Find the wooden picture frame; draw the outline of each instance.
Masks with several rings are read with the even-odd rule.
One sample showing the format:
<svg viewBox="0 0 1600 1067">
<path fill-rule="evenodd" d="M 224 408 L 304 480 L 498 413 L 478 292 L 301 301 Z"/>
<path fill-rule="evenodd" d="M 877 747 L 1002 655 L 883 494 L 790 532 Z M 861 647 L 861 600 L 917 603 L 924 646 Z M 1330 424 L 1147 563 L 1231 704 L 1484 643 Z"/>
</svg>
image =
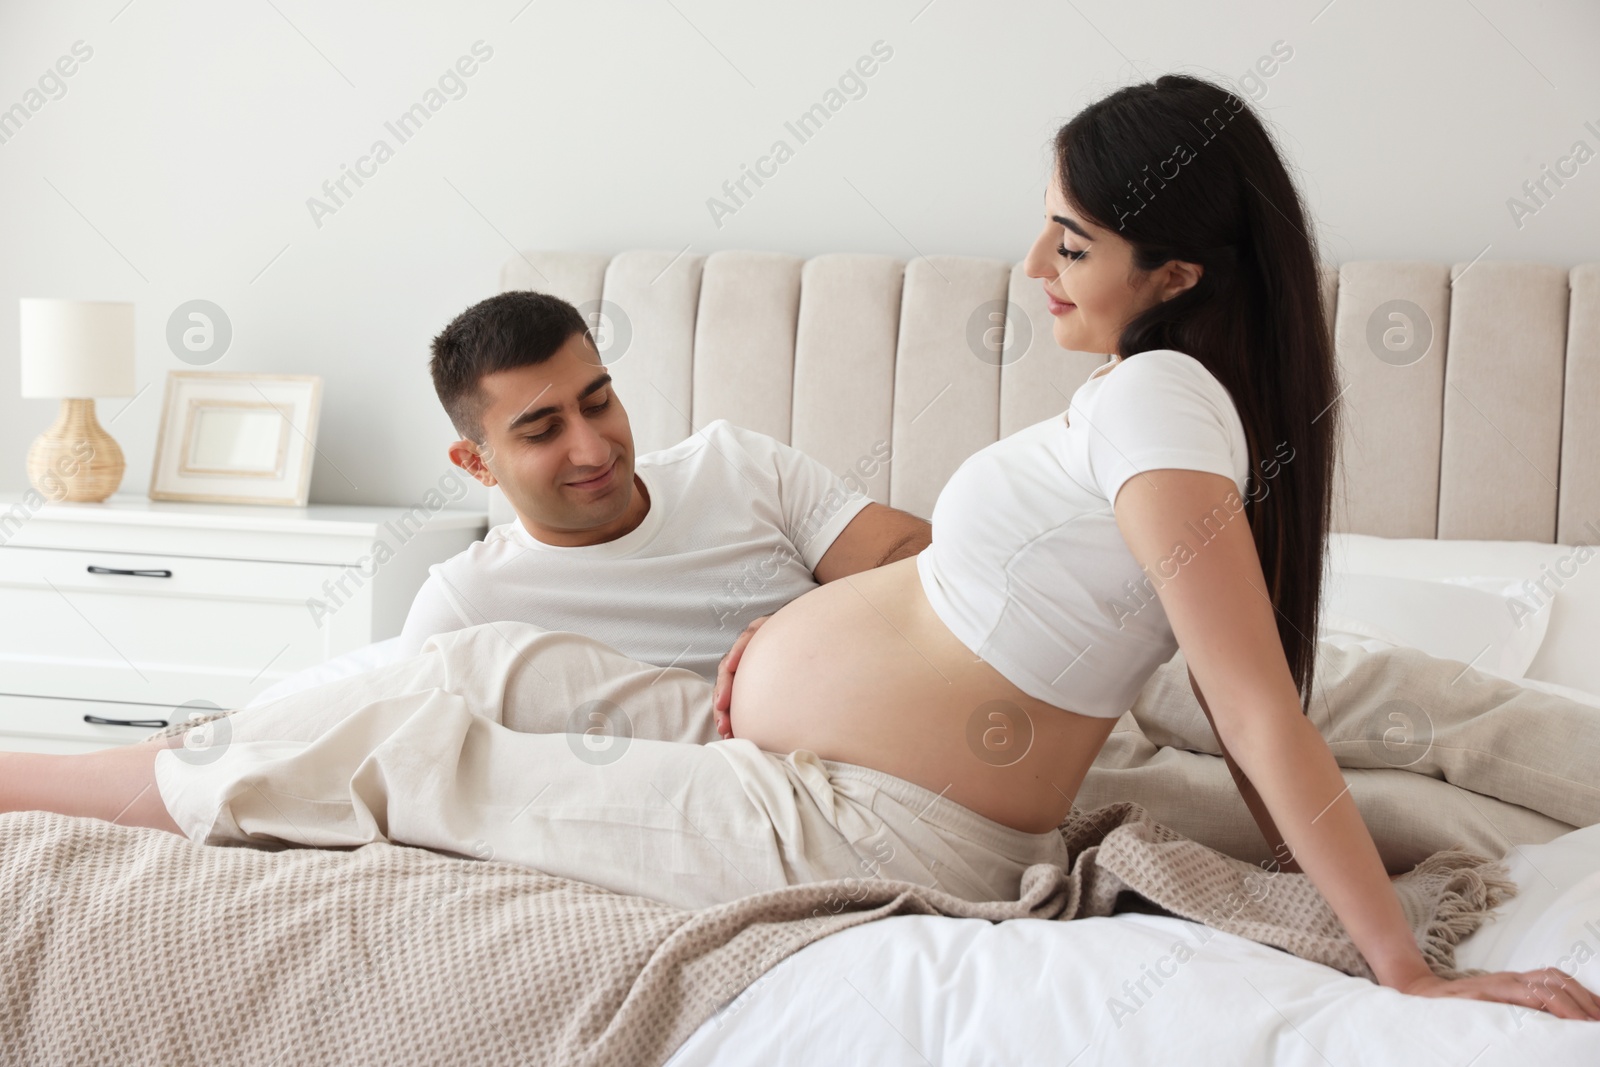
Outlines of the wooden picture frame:
<svg viewBox="0 0 1600 1067">
<path fill-rule="evenodd" d="M 308 503 L 310 475 L 320 407 L 321 376 L 262 374 L 245 372 L 168 371 L 148 497 L 153 500 L 258 504 L 303 507 Z"/>
</svg>

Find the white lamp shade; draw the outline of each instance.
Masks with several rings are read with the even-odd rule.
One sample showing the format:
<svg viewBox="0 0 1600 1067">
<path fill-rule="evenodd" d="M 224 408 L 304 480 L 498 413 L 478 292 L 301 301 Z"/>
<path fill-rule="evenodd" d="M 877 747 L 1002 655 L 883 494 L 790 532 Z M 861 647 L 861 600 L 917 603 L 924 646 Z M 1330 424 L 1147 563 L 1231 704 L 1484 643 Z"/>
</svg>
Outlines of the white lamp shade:
<svg viewBox="0 0 1600 1067">
<path fill-rule="evenodd" d="M 134 304 L 126 302 L 101 302 L 22 298 L 20 302 L 21 366 L 21 396 L 27 398 L 129 397 L 135 393 Z"/>
</svg>

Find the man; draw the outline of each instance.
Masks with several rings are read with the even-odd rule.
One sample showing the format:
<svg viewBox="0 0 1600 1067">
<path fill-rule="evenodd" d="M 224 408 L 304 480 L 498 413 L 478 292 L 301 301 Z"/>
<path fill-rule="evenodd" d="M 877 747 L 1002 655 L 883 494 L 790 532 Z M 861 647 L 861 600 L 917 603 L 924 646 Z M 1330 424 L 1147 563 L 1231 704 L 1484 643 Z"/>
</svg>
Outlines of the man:
<svg viewBox="0 0 1600 1067">
<path fill-rule="evenodd" d="M 517 517 L 456 556 L 432 567 L 402 629 L 401 656 L 415 655 L 430 636 L 488 622 L 511 620 L 586 634 L 641 662 L 687 668 L 715 683 L 720 659 L 743 644 L 742 630 L 813 587 L 920 552 L 931 540 L 927 521 L 872 501 L 815 460 L 765 435 L 717 419 L 678 445 L 636 458 L 627 414 L 579 312 L 563 299 L 520 290 L 489 298 L 464 311 L 434 339 L 431 369 L 436 392 L 460 437 L 449 449 L 450 459 L 486 486 L 500 486 Z"/>
</svg>

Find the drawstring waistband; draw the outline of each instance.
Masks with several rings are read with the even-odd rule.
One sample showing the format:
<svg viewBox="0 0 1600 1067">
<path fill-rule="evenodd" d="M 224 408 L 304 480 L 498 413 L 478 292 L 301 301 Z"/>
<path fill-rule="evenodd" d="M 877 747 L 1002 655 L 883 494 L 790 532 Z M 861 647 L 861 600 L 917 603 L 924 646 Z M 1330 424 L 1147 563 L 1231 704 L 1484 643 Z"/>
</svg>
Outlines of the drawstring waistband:
<svg viewBox="0 0 1600 1067">
<path fill-rule="evenodd" d="M 1059 862 L 1065 851 L 1065 841 L 1058 829 L 1035 833 L 1019 830 L 997 822 L 922 786 L 875 769 L 859 765 L 823 759 L 818 760 L 831 777 L 861 780 L 919 813 L 919 819 L 964 839 L 980 843 L 1019 861 Z"/>
</svg>

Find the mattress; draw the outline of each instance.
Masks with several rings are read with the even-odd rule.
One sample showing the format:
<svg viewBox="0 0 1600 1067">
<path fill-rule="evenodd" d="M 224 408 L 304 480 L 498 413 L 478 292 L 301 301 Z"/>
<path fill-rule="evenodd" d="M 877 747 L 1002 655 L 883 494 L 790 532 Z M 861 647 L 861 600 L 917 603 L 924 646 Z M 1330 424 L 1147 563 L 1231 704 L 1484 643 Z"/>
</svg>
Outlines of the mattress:
<svg viewBox="0 0 1600 1067">
<path fill-rule="evenodd" d="M 1404 1067 L 1435 1063 L 1480 1066 L 1600 1064 L 1600 1022 L 1567 1021 L 1530 1009 L 1467 1000 L 1415 998 L 1205 925 L 1163 916 L 1129 914 L 1062 922 L 1019 920 L 998 923 L 930 916 L 891 917 L 834 934 L 788 957 L 698 1029 L 668 1062 L 670 1067 L 728 1067 L 747 1064 L 1053 1064 L 1306 1065 L 1351 1064 Z M 1562 963 L 1592 990 L 1600 985 L 1600 824 L 1525 850 L 1512 869 L 1522 891 L 1496 923 L 1517 928 L 1514 937 L 1498 938 L 1485 926 L 1458 949 L 1458 962 L 1472 966 L 1524 970 Z M 1528 892 L 1556 870 L 1566 875 L 1554 899 Z M 1584 943 L 1591 958 L 1585 966 L 1575 962 Z"/>
<path fill-rule="evenodd" d="M 1527 1009 L 1467 1000 L 1414 998 L 1203 925 L 1165 916 L 1126 914 L 1067 923 L 1017 920 L 1002 923 L 934 916 L 891 917 L 828 936 L 781 962 L 724 1005 L 670 1059 L 672 1067 L 766 1064 L 1016 1064 L 1404 1064 L 1600 1064 L 1600 1023 L 1570 1022 Z M 1519 682 L 1600 705 L 1600 570 L 1584 547 L 1515 542 L 1401 540 L 1334 534 L 1329 549 L 1330 574 L 1361 576 L 1382 594 L 1381 578 L 1396 579 L 1379 619 L 1335 619 L 1351 632 L 1321 635 L 1381 646 L 1422 582 L 1501 592 L 1488 611 L 1507 611 L 1514 622 L 1493 639 L 1508 645 L 1501 663 L 1525 663 Z M 1506 857 L 1521 892 L 1497 917 L 1461 945 L 1462 966 L 1522 970 L 1559 965 L 1593 990 L 1600 985 L 1600 827 L 1599 823 L 1537 845 L 1518 844 Z M 391 640 L 285 680 L 257 701 L 383 663 L 397 654 Z M 1480 636 L 1462 621 L 1460 634 L 1425 633 L 1453 658 L 1469 660 Z"/>
<path fill-rule="evenodd" d="M 997 924 L 935 916 L 897 916 L 834 934 L 785 959 L 708 1021 L 671 1058 L 669 1067 L 730 1067 L 737 1064 L 1154 1064 L 1397 1065 L 1600 1064 L 1600 1023 L 1566 1021 L 1529 1009 L 1467 1000 L 1414 998 L 1201 924 L 1163 916 L 1128 914 L 1063 923 L 1020 920 Z M 1334 534 L 1329 549 L 1330 572 L 1439 582 L 1489 578 L 1534 583 L 1517 595 L 1535 613 L 1547 612 L 1544 633 L 1522 682 L 1600 705 L 1600 563 L 1574 547 L 1526 542 L 1404 540 Z M 1600 829 L 1597 823 L 1542 844 L 1515 846 L 1506 858 L 1520 893 L 1458 949 L 1458 964 L 1492 970 L 1560 966 L 1592 990 L 1600 990 Z"/>
</svg>

